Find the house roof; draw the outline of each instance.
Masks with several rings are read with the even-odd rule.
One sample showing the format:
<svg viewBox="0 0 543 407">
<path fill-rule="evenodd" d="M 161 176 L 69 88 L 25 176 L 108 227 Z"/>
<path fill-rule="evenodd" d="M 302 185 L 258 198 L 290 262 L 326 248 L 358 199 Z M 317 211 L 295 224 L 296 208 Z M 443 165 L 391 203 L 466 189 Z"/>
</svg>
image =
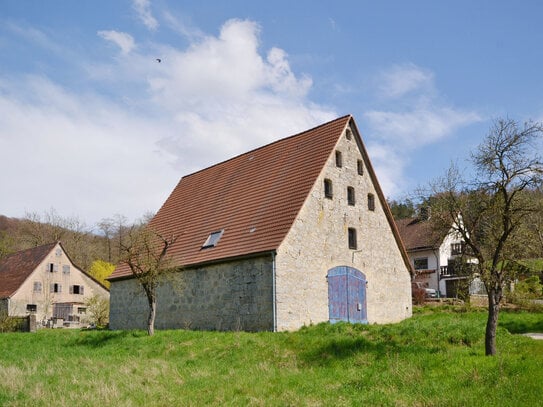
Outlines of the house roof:
<svg viewBox="0 0 543 407">
<path fill-rule="evenodd" d="M 178 265 L 188 266 L 273 251 L 278 248 L 288 232 L 340 137 L 348 124 L 357 129 L 352 116 L 347 115 L 314 128 L 256 149 L 182 178 L 162 207 L 148 225 L 164 237 L 176 236 L 176 242 L 169 248 L 169 253 Z M 359 139 L 368 168 L 398 243 L 402 248 L 400 239 L 357 130 L 353 131 Z M 129 268 L 121 263 L 109 279 L 113 280 L 132 276 Z M 211 233 L 223 231 L 216 247 L 202 248 Z M 409 264 L 406 254 L 403 261 Z"/>
<path fill-rule="evenodd" d="M 396 222 L 401 238 L 407 251 L 412 251 L 428 249 L 438 248 L 443 240 L 444 236 L 440 236 L 433 230 L 429 221 L 418 218 L 408 218 L 404 219 L 398 219 Z"/>
<path fill-rule="evenodd" d="M 57 244 L 56 242 L 17 252 L 8 256 L 0 261 L 0 298 L 4 298 L 11 297 L 30 275 L 53 249 Z"/>
</svg>

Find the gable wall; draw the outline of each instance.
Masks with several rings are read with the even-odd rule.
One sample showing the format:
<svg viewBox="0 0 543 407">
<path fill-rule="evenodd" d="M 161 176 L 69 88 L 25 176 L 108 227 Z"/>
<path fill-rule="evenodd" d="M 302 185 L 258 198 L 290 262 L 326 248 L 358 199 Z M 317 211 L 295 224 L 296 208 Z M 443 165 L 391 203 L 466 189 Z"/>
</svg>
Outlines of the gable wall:
<svg viewBox="0 0 543 407">
<path fill-rule="evenodd" d="M 59 302 L 75 302 L 84 303 L 94 295 L 98 295 L 104 298 L 109 298 L 109 292 L 104 288 L 84 274 L 72 264 L 68 257 L 58 244 L 26 280 L 11 298 L 9 304 L 9 314 L 12 316 L 24 316 L 28 314 L 27 309 L 27 304 L 37 304 L 36 318 L 38 322 L 52 317 L 53 308 L 53 304 Z M 70 285 L 83 285 L 83 294 L 70 294 Z M 61 285 L 61 293 L 51 293 L 50 285 L 56 283 Z M 34 282 L 41 282 L 41 292 L 34 292 Z M 49 263 L 55 264 L 57 270 L 51 273 L 48 268 Z M 71 266 L 69 273 L 63 273 L 63 265 Z M 57 249 L 61 250 L 57 256 Z"/>
<path fill-rule="evenodd" d="M 363 159 L 354 134 L 350 141 L 343 135 L 338 142 L 336 149 L 342 152 L 343 168 L 336 168 L 334 151 L 315 184 L 292 228 L 278 250 L 276 260 L 276 276 L 277 326 L 278 330 L 296 329 L 305 324 L 316 323 L 328 320 L 328 288 L 326 276 L 329 269 L 344 265 L 356 268 L 365 274 L 367 279 L 367 314 L 369 323 L 383 323 L 399 321 L 411 315 L 411 292 L 410 277 L 370 177 L 365 162 L 363 176 L 357 174 L 357 159 Z M 348 248 L 348 227 L 357 228 L 358 249 L 353 251 Z M 333 199 L 324 198 L 324 178 L 330 179 L 333 184 Z M 355 188 L 356 206 L 347 206 L 347 185 Z M 375 198 L 375 211 L 368 211 L 367 193 L 372 193 Z"/>
</svg>

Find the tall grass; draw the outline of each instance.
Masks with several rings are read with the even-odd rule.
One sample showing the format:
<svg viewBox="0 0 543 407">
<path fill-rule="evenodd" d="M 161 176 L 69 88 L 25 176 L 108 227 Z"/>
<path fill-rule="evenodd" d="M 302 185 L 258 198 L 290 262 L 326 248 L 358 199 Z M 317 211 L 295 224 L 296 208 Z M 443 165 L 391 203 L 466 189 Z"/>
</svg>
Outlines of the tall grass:
<svg viewBox="0 0 543 407">
<path fill-rule="evenodd" d="M 140 331 L 94 331 L 42 330 L 35 334 L 0 334 L 0 406 L 84 406 L 109 405 L 113 406 L 242 405 L 271 406 L 340 406 L 361 405 L 384 406 L 525 406 L 541 405 L 541 384 L 543 380 L 543 343 L 516 334 L 531 331 L 543 331 L 543 314 L 502 312 L 497 344 L 499 353 L 496 357 L 484 357 L 484 338 L 486 313 L 453 308 L 443 311 L 422 309 L 412 318 L 401 323 L 381 326 L 338 324 L 321 324 L 290 333 L 266 333 L 175 331 L 158 331 L 153 338 Z"/>
</svg>

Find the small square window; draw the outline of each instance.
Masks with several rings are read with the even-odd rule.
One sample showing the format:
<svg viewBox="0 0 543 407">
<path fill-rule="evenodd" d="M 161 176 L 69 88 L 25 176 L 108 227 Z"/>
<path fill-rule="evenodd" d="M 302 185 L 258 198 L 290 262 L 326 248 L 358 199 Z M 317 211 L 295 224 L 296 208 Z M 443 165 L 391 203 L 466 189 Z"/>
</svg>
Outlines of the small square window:
<svg viewBox="0 0 543 407">
<path fill-rule="evenodd" d="M 414 259 L 414 269 L 417 270 L 428 270 L 428 258 L 426 257 L 424 258 L 418 258 Z"/>
<path fill-rule="evenodd" d="M 329 179 L 325 179 L 324 182 L 324 194 L 326 198 L 330 198 L 330 200 L 333 196 L 333 190 L 332 181 Z"/>
<path fill-rule="evenodd" d="M 349 186 L 348 188 L 347 186 L 347 199 L 348 205 L 353 206 L 355 205 L 355 192 L 354 188 Z"/>
<path fill-rule="evenodd" d="M 29 312 L 33 313 L 37 312 L 37 305 L 35 304 L 27 304 L 26 307 L 27 312 Z"/>
<path fill-rule="evenodd" d="M 374 211 L 375 209 L 375 199 L 374 195 L 370 193 L 369 195 L 368 193 L 368 208 L 370 211 Z"/>
<path fill-rule="evenodd" d="M 84 307 L 78 307 L 77 309 L 77 313 L 80 314 L 86 314 L 86 308 Z"/>
<path fill-rule="evenodd" d="M 349 249 L 353 249 L 356 250 L 357 248 L 357 232 L 355 228 L 348 228 L 348 243 Z"/>
<path fill-rule="evenodd" d="M 335 155 L 336 167 L 341 168 L 342 166 L 342 155 L 341 151 L 335 151 Z"/>
<path fill-rule="evenodd" d="M 358 175 L 363 175 L 364 171 L 363 166 L 363 161 L 361 160 L 357 160 L 357 171 Z"/>
<path fill-rule="evenodd" d="M 212 232 L 208 237 L 204 243 L 201 249 L 215 247 L 218 243 L 224 231 L 224 228 L 223 230 Z"/>
<path fill-rule="evenodd" d="M 63 274 L 69 274 L 70 272 L 70 265 L 63 265 L 62 268 Z"/>
</svg>

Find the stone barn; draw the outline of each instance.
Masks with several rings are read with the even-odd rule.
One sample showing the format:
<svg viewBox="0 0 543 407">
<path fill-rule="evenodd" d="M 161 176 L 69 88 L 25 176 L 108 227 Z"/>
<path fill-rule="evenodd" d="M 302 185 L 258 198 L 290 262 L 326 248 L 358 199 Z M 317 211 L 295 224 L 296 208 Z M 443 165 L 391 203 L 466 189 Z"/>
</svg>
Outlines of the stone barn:
<svg viewBox="0 0 543 407">
<path fill-rule="evenodd" d="M 158 329 L 179 328 L 213 330 L 283 331 L 325 321 L 344 321 L 366 323 L 386 323 L 399 321 L 411 316 L 411 278 L 409 261 L 353 117 L 348 115 L 183 177 L 150 223 L 150 227 L 162 235 L 175 235 L 177 239 L 168 252 L 180 269 L 161 283 L 158 293 L 156 325 Z M 127 267 L 120 265 L 110 278 L 111 286 L 110 328 L 115 329 L 146 328 L 148 306 L 143 291 Z"/>
</svg>

